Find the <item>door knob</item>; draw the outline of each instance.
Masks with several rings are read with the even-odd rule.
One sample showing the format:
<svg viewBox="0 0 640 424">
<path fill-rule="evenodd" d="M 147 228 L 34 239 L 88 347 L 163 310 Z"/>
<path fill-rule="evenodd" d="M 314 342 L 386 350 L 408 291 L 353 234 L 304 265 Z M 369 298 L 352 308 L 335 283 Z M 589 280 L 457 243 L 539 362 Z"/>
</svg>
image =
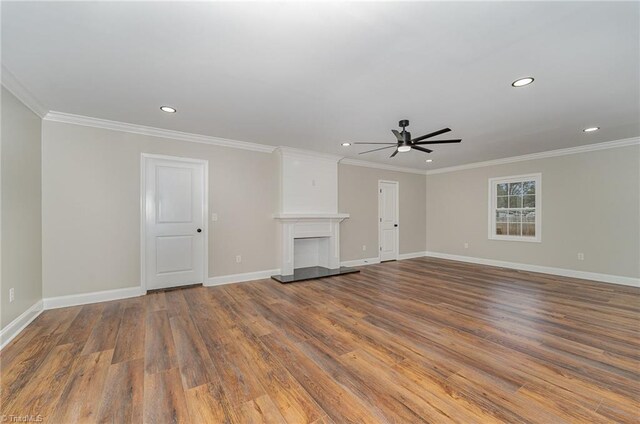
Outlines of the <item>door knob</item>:
<svg viewBox="0 0 640 424">
<path fill-rule="evenodd" d="M 398 224 L 394 224 L 394 227 L 398 227 Z"/>
<path fill-rule="evenodd" d="M 202 229 L 198 228 L 197 231 L 198 233 L 202 232 Z"/>
</svg>

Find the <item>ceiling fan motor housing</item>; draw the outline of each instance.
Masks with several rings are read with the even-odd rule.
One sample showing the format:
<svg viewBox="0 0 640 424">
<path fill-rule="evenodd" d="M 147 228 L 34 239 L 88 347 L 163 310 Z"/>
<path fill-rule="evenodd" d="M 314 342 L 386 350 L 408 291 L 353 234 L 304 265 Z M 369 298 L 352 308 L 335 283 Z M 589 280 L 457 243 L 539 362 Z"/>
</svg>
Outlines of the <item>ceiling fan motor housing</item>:
<svg viewBox="0 0 640 424">
<path fill-rule="evenodd" d="M 399 126 L 403 128 L 407 126 L 409 126 L 409 120 L 402 120 L 400 121 L 399 122 Z"/>
</svg>

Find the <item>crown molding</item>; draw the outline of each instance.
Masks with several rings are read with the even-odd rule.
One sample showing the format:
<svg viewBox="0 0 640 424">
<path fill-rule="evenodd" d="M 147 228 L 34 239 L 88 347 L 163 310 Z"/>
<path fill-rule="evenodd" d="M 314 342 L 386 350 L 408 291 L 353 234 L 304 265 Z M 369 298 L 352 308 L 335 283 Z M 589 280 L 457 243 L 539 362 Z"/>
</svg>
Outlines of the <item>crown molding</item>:
<svg viewBox="0 0 640 424">
<path fill-rule="evenodd" d="M 419 174 L 422 175 L 426 175 L 428 171 L 424 170 L 415 168 L 397 166 L 379 163 L 360 160 L 354 159 L 344 158 L 339 162 L 340 164 L 349 165 L 372 168 L 380 169 L 399 172 Z"/>
<path fill-rule="evenodd" d="M 512 163 L 540 159 L 569 155 L 608 149 L 640 145 L 640 137 L 634 137 L 625 139 L 617 140 L 574 147 L 554 150 L 524 155 L 467 164 L 426 171 L 426 175 L 431 175 L 459 171 L 471 169 Z"/>
<path fill-rule="evenodd" d="M 1 84 L 25 105 L 42 119 L 47 114 L 48 110 L 6 67 L 4 63 L 1 67 Z"/>
<path fill-rule="evenodd" d="M 207 144 L 266 153 L 271 153 L 277 150 L 285 154 L 303 155 L 323 158 L 338 161 L 343 164 L 351 165 L 424 175 L 427 173 L 423 170 L 352 159 L 348 159 L 341 156 L 304 149 L 283 146 L 279 147 L 255 143 L 234 140 L 164 129 L 134 124 L 54 111 L 50 111 L 43 117 L 45 121 L 65 123 L 131 133 L 183 141 Z"/>
<path fill-rule="evenodd" d="M 231 148 L 268 153 L 273 153 L 276 149 L 286 154 L 293 154 L 304 155 L 336 160 L 341 164 L 423 175 L 431 175 L 532 160 L 631 146 L 640 144 L 640 137 L 636 137 L 555 150 L 454 166 L 431 170 L 397 166 L 380 163 L 347 158 L 341 156 L 285 146 L 275 146 L 183 132 L 96 118 L 53 111 L 40 115 L 45 109 L 41 107 L 30 105 L 25 102 L 24 97 L 20 97 L 5 84 L 5 74 L 12 78 L 10 73 L 6 74 L 3 66 L 3 85 L 46 121 L 66 123 L 157 137 L 183 141 L 207 144 Z"/>
<path fill-rule="evenodd" d="M 190 133 L 183 132 L 127 123 L 59 112 L 53 111 L 49 111 L 43 119 L 47 121 L 65 123 L 111 130 L 131 133 L 183 141 L 213 145 L 232 148 L 246 150 L 268 153 L 272 153 L 276 147 L 261 144 Z"/>
<path fill-rule="evenodd" d="M 324 159 L 333 162 L 337 162 L 341 160 L 344 156 L 326 153 L 319 152 L 306 149 L 295 148 L 286 146 L 280 146 L 275 149 L 280 153 L 285 156 L 297 156 L 312 157 L 318 159 Z"/>
</svg>

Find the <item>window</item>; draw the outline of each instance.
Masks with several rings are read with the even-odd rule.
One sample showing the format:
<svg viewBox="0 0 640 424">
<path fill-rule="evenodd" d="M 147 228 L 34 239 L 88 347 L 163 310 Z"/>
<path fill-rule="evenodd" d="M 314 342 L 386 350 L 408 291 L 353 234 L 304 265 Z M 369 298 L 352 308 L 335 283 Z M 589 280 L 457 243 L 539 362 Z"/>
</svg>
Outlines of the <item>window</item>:
<svg viewBox="0 0 640 424">
<path fill-rule="evenodd" d="M 541 242 L 541 174 L 528 175 L 494 178 L 489 179 L 489 239 L 499 240 L 528 241 Z"/>
</svg>

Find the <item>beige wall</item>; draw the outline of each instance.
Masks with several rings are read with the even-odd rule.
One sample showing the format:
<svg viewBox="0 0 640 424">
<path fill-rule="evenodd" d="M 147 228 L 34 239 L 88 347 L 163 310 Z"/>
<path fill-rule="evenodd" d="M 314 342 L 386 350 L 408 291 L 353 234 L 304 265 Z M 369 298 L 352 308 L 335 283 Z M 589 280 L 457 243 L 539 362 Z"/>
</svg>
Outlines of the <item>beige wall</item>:
<svg viewBox="0 0 640 424">
<path fill-rule="evenodd" d="M 640 277 L 640 146 L 625 147 L 473 169 L 427 176 L 427 250 L 435 252 L 630 277 Z M 542 172 L 542 243 L 488 240 L 488 178 L 532 173 Z M 577 252 L 585 253 L 585 261 L 577 260 Z M 469 249 L 464 248 L 464 242 L 469 242 Z"/>
<path fill-rule="evenodd" d="M 377 257 L 377 180 L 399 181 L 400 190 L 400 254 L 429 251 L 632 277 L 639 277 L 640 147 L 635 146 L 427 176 L 339 164 L 339 211 L 352 214 L 341 226 L 341 259 L 345 261 Z M 278 267 L 277 226 L 271 215 L 277 210 L 278 188 L 277 155 L 46 121 L 43 125 L 42 266 L 43 295 L 48 297 L 140 286 L 139 227 L 140 153 L 154 153 L 209 160 L 210 212 L 218 214 L 218 221 L 209 224 L 209 277 L 273 269 Z M 541 171 L 543 187 L 542 243 L 491 241 L 487 239 L 487 180 L 491 177 L 514 175 Z M 34 116 L 34 134 L 39 135 L 39 120 Z M 3 183 L 3 229 L 6 228 L 4 215 L 5 187 Z M 577 252 L 585 252 L 585 261 L 577 261 Z M 8 129 L 3 126 L 3 150 Z M 235 255 L 242 255 L 242 264 L 235 263 Z M 37 167 L 27 177 L 39 176 Z M 5 177 L 5 158 L 3 154 L 3 181 Z M 3 271 L 3 294 L 7 292 Z M 3 232 L 3 260 L 5 264 L 5 249 Z"/>
<path fill-rule="evenodd" d="M 338 172 L 339 198 L 339 212 L 350 213 L 350 218 L 344 221 L 341 226 L 341 259 L 344 261 L 378 257 L 378 180 L 399 181 L 400 228 L 399 233 L 399 253 L 404 254 L 424 251 L 426 246 L 426 232 L 425 219 L 426 211 L 425 188 L 425 176 L 417 174 L 398 172 L 358 166 L 339 164 Z M 366 251 L 362 250 L 362 245 L 366 246 Z"/>
<path fill-rule="evenodd" d="M 44 297 L 48 297 L 140 286 L 140 156 L 143 152 L 209 160 L 209 211 L 218 214 L 218 222 L 209 222 L 209 277 L 278 268 L 275 248 L 276 224 L 271 215 L 275 212 L 277 199 L 277 177 L 275 157 L 270 154 L 152 137 L 102 129 L 45 121 L 43 131 L 43 283 Z M 235 263 L 235 255 L 242 255 L 242 264 Z"/>
<path fill-rule="evenodd" d="M 140 286 L 140 225 L 139 221 L 140 153 L 151 153 L 209 160 L 210 178 L 209 183 L 210 213 L 218 213 L 218 221 L 209 223 L 209 277 L 274 269 L 279 267 L 278 234 L 276 221 L 271 216 L 277 211 L 278 191 L 277 155 L 153 137 L 55 122 L 45 121 L 43 125 L 43 289 L 45 298 L 65 295 Z M 340 209 L 353 215 L 342 226 L 342 261 L 377 256 L 377 183 L 379 179 L 400 181 L 400 253 L 420 252 L 425 250 L 425 177 L 420 175 L 351 166 L 339 165 L 339 187 Z M 235 263 L 235 255 L 242 255 L 242 264 Z M 362 244 L 367 245 L 367 252 L 362 251 Z"/>
<path fill-rule="evenodd" d="M 27 309 L 42 299 L 41 240 L 41 119 L 30 110 L 3 87 L 1 95 L 1 189 L 1 230 L 1 303 L 0 326 L 3 328 Z M 9 303 L 9 288 L 15 288 L 15 302 Z"/>
</svg>

